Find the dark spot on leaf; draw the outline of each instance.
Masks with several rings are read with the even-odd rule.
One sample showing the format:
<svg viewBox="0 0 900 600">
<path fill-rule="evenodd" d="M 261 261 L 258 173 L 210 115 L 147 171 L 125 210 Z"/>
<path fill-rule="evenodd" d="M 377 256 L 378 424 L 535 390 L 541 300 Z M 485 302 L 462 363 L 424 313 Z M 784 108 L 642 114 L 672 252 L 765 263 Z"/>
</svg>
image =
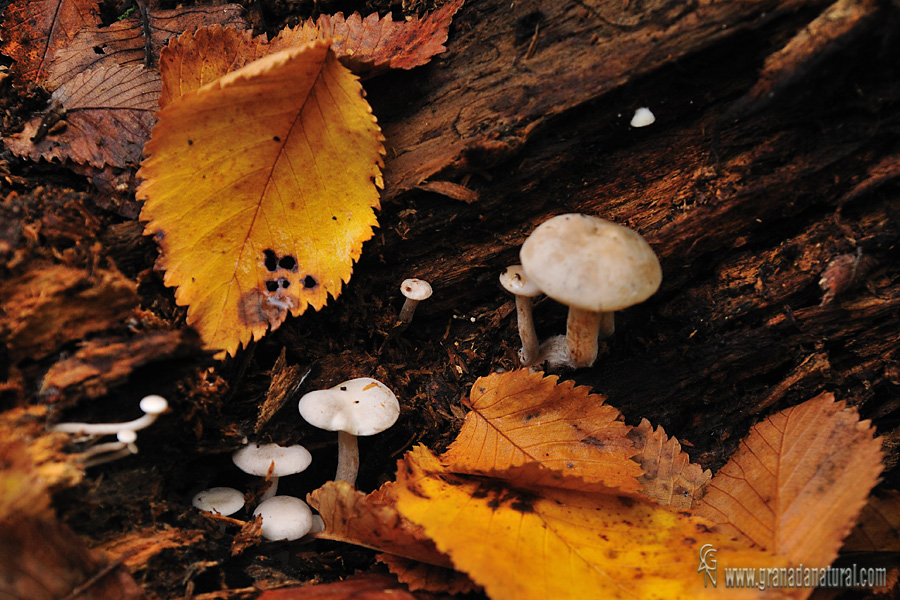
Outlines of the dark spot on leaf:
<svg viewBox="0 0 900 600">
<path fill-rule="evenodd" d="M 273 141 L 278 142 L 282 141 L 280 140 L 282 139 L 278 136 L 273 136 Z"/>
<path fill-rule="evenodd" d="M 333 221 L 337 221 L 337 217 L 336 216 L 332 216 L 331 218 Z"/>
<path fill-rule="evenodd" d="M 524 416 L 524 420 L 527 422 L 539 416 L 540 412 L 534 412 L 532 413 L 526 413 Z"/>
<path fill-rule="evenodd" d="M 315 288 L 318 284 L 317 280 L 313 277 L 311 275 L 307 275 L 303 280 L 303 284 L 306 289 L 310 289 Z"/>
<path fill-rule="evenodd" d="M 627 508 L 631 508 L 636 504 L 635 500 L 629 497 L 623 496 L 619 496 L 618 499 L 621 504 Z"/>
<path fill-rule="evenodd" d="M 264 253 L 264 263 L 265 267 L 268 271 L 273 272 L 277 269 L 278 263 L 278 259 L 276 253 L 270 249 L 266 249 L 263 253 Z"/>
<path fill-rule="evenodd" d="M 285 289 L 289 288 L 290 284 L 290 281 L 284 278 L 280 278 L 282 279 L 279 279 L 279 284 L 280 282 L 282 288 Z"/>
<path fill-rule="evenodd" d="M 704 533 L 705 534 L 710 533 L 711 530 L 706 526 L 702 524 L 696 524 L 695 526 L 698 532 Z"/>
<path fill-rule="evenodd" d="M 691 546 L 695 544 L 696 544 L 696 539 L 689 537 L 685 538 L 684 537 L 683 543 L 686 545 Z"/>
<path fill-rule="evenodd" d="M 278 266 L 284 269 L 289 270 L 295 270 L 297 266 L 297 263 L 294 257 L 290 255 L 286 255 L 278 261 Z"/>
<path fill-rule="evenodd" d="M 472 493 L 472 497 L 477 499 L 481 499 L 486 498 L 489 494 L 488 489 L 480 487 Z"/>
<path fill-rule="evenodd" d="M 188 138 L 187 142 L 189 146 L 192 145 L 193 145 L 193 140 L 189 139 Z"/>
<path fill-rule="evenodd" d="M 684 517 L 690 517 L 693 515 L 689 512 L 685 511 L 678 511 L 678 514 Z"/>
<path fill-rule="evenodd" d="M 588 445 L 594 446 L 600 448 L 605 448 L 606 443 L 602 440 L 595 437 L 589 436 L 582 439 L 581 443 Z"/>
<path fill-rule="evenodd" d="M 532 499 L 525 496 L 515 499 L 510 505 L 512 509 L 523 514 L 527 514 L 535 512 Z"/>
<path fill-rule="evenodd" d="M 99 46 L 94 46 L 93 49 L 94 53 L 100 55 L 104 55 L 105 53 L 103 47 L 98 45 Z"/>
<path fill-rule="evenodd" d="M 266 289 L 270 292 L 274 292 L 278 290 L 279 285 L 277 281 L 266 281 L 265 284 Z"/>
<path fill-rule="evenodd" d="M 452 486 L 457 486 L 462 485 L 463 482 L 457 478 L 456 478 L 441 474 L 437 474 L 437 477 L 445 483 Z"/>
<path fill-rule="evenodd" d="M 502 504 L 501 498 L 495 497 L 488 501 L 488 507 L 492 510 L 497 510 Z"/>
</svg>

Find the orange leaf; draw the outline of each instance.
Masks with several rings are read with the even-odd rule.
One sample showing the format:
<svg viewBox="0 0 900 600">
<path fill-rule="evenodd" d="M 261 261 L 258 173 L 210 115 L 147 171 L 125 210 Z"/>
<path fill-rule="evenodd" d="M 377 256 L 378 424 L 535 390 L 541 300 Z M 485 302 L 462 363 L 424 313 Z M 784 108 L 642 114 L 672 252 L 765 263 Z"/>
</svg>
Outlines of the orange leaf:
<svg viewBox="0 0 900 600">
<path fill-rule="evenodd" d="M 294 28 L 282 30 L 272 42 L 273 51 L 319 39 L 332 39 L 333 49 L 345 65 L 361 76 L 368 77 L 394 69 L 411 69 L 427 63 L 434 55 L 444 52 L 450 23 L 454 15 L 463 5 L 464 0 L 452 0 L 422 19 L 414 18 L 407 21 L 394 22 L 390 13 L 381 19 L 373 13 L 363 19 L 357 12 L 345 19 L 341 12 L 332 16 L 322 15 L 314 22 L 310 19 Z"/>
<path fill-rule="evenodd" d="M 49 66 L 46 86 L 53 90 L 83 71 L 102 66 L 130 65 L 137 66 L 143 65 L 145 60 L 145 40 L 142 20 L 134 16 L 104 27 L 86 27 L 77 32 L 69 43 L 57 49 Z M 182 32 L 194 30 L 198 27 L 219 24 L 243 29 L 247 26 L 242 16 L 243 8 L 237 3 L 207 7 L 199 6 L 182 7 L 171 10 L 149 10 L 149 20 L 152 54 L 157 58 L 168 40 Z"/>
<path fill-rule="evenodd" d="M 413 449 L 399 465 L 397 484 L 390 489 L 399 512 L 422 528 L 441 550 L 450 556 L 456 568 L 468 574 L 494 600 L 613 598 L 646 599 L 740 598 L 757 597 L 758 590 L 729 590 L 704 586 L 705 576 L 697 568 L 701 546 L 711 544 L 716 548 L 718 564 L 745 567 L 786 566 L 786 561 L 709 530 L 708 521 L 629 497 L 540 487 L 521 492 L 498 480 L 452 474 L 424 446 Z"/>
<path fill-rule="evenodd" d="M 144 69 L 141 65 L 122 67 L 118 66 L 100 67 L 80 73 L 53 92 L 53 103 L 65 109 L 65 130 L 58 134 L 50 133 L 38 141 L 32 141 L 42 122 L 42 117 L 36 117 L 26 124 L 23 131 L 5 140 L 9 149 L 15 154 L 33 159 L 70 159 L 77 163 L 87 163 L 96 167 L 107 165 L 125 167 L 139 162 L 144 144 L 149 137 L 153 125 L 160 88 L 159 74 L 154 70 Z"/>
<path fill-rule="evenodd" d="M 826 567 L 836 557 L 842 541 L 854 523 L 882 469 L 880 440 L 874 438 L 869 421 L 860 422 L 856 409 L 848 409 L 843 402 L 835 402 L 832 394 L 824 393 L 804 403 L 773 415 L 754 427 L 731 459 L 714 477 L 698 507 L 698 513 L 719 524 L 718 529 L 731 535 L 743 535 L 761 547 L 811 567 Z"/>
<path fill-rule="evenodd" d="M 84 27 L 101 24 L 96 0 L 18 0 L 5 9 L 2 31 L 3 44 L 0 51 L 16 61 L 16 68 L 21 78 L 39 83 L 46 79 L 48 66 L 57 50 L 68 45 L 79 30 Z"/>
<path fill-rule="evenodd" d="M 444 592 L 450 594 L 460 594 L 479 591 L 479 587 L 464 574 L 447 567 L 441 567 L 431 564 L 419 562 L 392 554 L 382 553 L 377 555 L 378 560 L 386 564 L 391 573 L 395 575 L 400 582 L 404 584 L 412 591 Z"/>
<path fill-rule="evenodd" d="M 372 236 L 381 178 L 382 136 L 355 76 L 339 63 L 325 43 L 316 43 L 268 56 L 183 97 L 162 109 L 139 174 L 144 180 L 137 194 L 146 201 L 140 217 L 147 222 L 146 234 L 155 235 L 163 253 L 160 259 L 167 285 L 177 287 L 176 302 L 189 306 L 187 322 L 198 330 L 206 346 L 232 354 L 241 346 L 279 326 L 289 313 L 297 317 L 309 306 L 318 310 L 349 281 L 354 261 L 360 257 L 363 242 Z"/>
<path fill-rule="evenodd" d="M 325 530 L 315 535 L 319 538 L 350 543 L 440 566 L 450 567 L 449 559 L 436 550 L 433 543 L 422 533 L 421 528 L 404 519 L 383 496 L 381 491 L 366 495 L 357 491 L 346 481 L 331 481 L 309 494 L 307 498 L 310 505 L 319 512 L 325 524 Z"/>
<path fill-rule="evenodd" d="M 389 14 L 381 19 L 374 13 L 363 19 L 357 12 L 345 19 L 341 12 L 333 16 L 321 15 L 315 23 L 311 20 L 292 29 L 286 28 L 269 43 L 263 34 L 254 38 L 251 33 L 215 26 L 184 34 L 164 48 L 159 57 L 164 89 L 159 104 L 164 107 L 175 98 L 197 89 L 266 55 L 320 40 L 330 40 L 332 50 L 341 61 L 358 75 L 369 76 L 392 69 L 410 69 L 428 62 L 432 56 L 447 50 L 444 46 L 452 17 L 462 4 L 464 0 L 453 0 L 423 19 L 394 22 Z"/>
<path fill-rule="evenodd" d="M 642 419 L 641 423 L 629 432 L 629 437 L 640 451 L 634 458 L 640 465 L 644 472 L 639 479 L 643 487 L 643 493 L 662 505 L 678 508 L 691 508 L 702 496 L 706 485 L 711 477 L 711 472 L 691 463 L 688 455 L 681 451 L 681 446 L 677 439 L 668 437 L 660 425 L 655 431 L 647 419 Z"/>
<path fill-rule="evenodd" d="M 570 381 L 557 384 L 557 376 L 543 378 L 541 373 L 519 370 L 480 378 L 474 384 L 468 404 L 471 409 L 457 438 L 441 458 L 450 472 L 487 475 L 514 480 L 519 485 L 573 485 L 582 490 L 608 491 L 611 487 L 630 494 L 639 492 L 641 469 L 631 458 L 636 450 L 628 437 L 629 427 L 625 425 L 618 410 L 604 403 L 604 396 L 590 394 L 586 387 L 577 387 Z"/>
</svg>

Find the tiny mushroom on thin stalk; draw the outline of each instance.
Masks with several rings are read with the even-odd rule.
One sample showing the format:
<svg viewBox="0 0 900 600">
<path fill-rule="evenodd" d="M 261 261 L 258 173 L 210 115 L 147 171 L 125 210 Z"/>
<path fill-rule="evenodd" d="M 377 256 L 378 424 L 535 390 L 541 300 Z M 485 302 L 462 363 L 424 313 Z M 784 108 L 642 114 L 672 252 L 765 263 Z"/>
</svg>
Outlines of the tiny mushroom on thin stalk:
<svg viewBox="0 0 900 600">
<path fill-rule="evenodd" d="M 265 500 L 275 495 L 277 491 L 279 478 L 299 473 L 303 471 L 311 464 L 312 458 L 310 453 L 301 445 L 282 446 L 273 443 L 260 445 L 254 443 L 237 450 L 232 456 L 232 460 L 237 467 L 246 473 L 261 477 L 269 476 L 271 468 L 271 484 L 261 498 Z"/>
<path fill-rule="evenodd" d="M 54 424 L 50 429 L 56 431 L 94 436 L 105 435 L 116 435 L 124 431 L 136 431 L 147 427 L 153 423 L 159 415 L 167 410 L 168 404 L 164 397 L 157 395 L 148 395 L 141 400 L 139 406 L 145 414 L 141 417 L 132 421 L 116 423 L 104 423 L 96 424 L 75 422 Z"/>
<path fill-rule="evenodd" d="M 525 273 L 549 297 L 569 306 L 566 339 L 568 354 L 567 366 L 578 368 L 594 365 L 598 352 L 598 339 L 612 334 L 614 330 L 613 312 L 644 301 L 658 289 L 663 277 L 658 259 L 645 239 L 629 228 L 592 216 L 580 214 L 564 214 L 552 218 L 538 226 L 521 247 L 520 256 Z"/>
<path fill-rule="evenodd" d="M 262 516 L 261 534 L 266 539 L 272 541 L 284 540 L 291 541 L 299 539 L 308 533 L 314 527 L 314 518 L 311 510 L 307 504 L 298 498 L 290 496 L 275 496 L 266 500 L 257 506 L 253 513 L 253 517 Z"/>
<path fill-rule="evenodd" d="M 338 464 L 335 479 L 355 484 L 359 466 L 358 436 L 374 435 L 387 429 L 394 424 L 399 416 L 400 408 L 397 398 L 389 388 L 377 380 L 365 377 L 348 380 L 330 389 L 314 391 L 303 396 L 299 402 L 299 410 L 302 417 L 313 426 L 330 431 L 338 431 Z"/>
<path fill-rule="evenodd" d="M 541 290 L 525 275 L 521 265 L 513 265 L 505 269 L 500 276 L 500 282 L 504 289 L 514 295 L 516 299 L 517 317 L 517 324 L 520 338 L 522 342 L 522 347 L 518 354 L 524 367 L 532 365 L 538 357 L 538 339 L 533 320 L 532 298 L 540 294 Z"/>
<path fill-rule="evenodd" d="M 400 289 L 405 300 L 398 318 L 399 323 L 398 326 L 404 328 L 408 326 L 411 322 L 417 306 L 422 301 L 431 297 L 432 293 L 432 287 L 427 281 L 415 278 L 405 279 L 401 284 Z"/>
</svg>

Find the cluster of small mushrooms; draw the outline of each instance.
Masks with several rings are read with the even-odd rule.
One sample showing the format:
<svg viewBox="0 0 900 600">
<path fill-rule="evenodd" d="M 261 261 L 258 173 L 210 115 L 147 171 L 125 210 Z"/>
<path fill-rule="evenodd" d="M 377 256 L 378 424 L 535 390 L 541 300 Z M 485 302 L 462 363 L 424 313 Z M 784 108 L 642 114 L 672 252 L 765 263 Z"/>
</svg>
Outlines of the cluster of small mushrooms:
<svg viewBox="0 0 900 600">
<path fill-rule="evenodd" d="M 500 276 L 501 285 L 516 297 L 518 327 L 522 345 L 519 355 L 524 367 L 546 363 L 549 368 L 561 367 L 580 368 L 592 366 L 596 361 L 600 340 L 611 336 L 615 329 L 613 312 L 645 301 L 659 288 L 662 277 L 659 261 L 649 244 L 636 232 L 628 228 L 593 216 L 581 214 L 562 214 L 542 223 L 525 241 L 520 251 L 521 264 L 509 267 Z M 542 293 L 569 307 L 566 336 L 553 336 L 539 345 L 532 315 L 532 298 Z"/>
<path fill-rule="evenodd" d="M 357 437 L 374 435 L 387 429 L 395 423 L 400 413 L 399 402 L 391 390 L 381 382 L 371 378 L 357 378 L 343 382 L 332 388 L 308 393 L 299 400 L 299 413 L 308 422 L 317 428 L 338 432 L 338 464 L 335 479 L 355 484 L 359 465 Z M 269 484 L 252 516 L 262 516 L 261 536 L 269 540 L 296 540 L 321 527 L 321 521 L 303 500 L 291 496 L 277 495 L 278 478 L 302 472 L 312 463 L 312 455 L 300 444 L 285 447 L 274 444 L 249 444 L 234 453 L 232 458 L 235 465 L 248 474 L 268 478 Z M 228 516 L 244 508 L 245 498 L 241 491 L 226 487 L 217 487 L 199 492 L 193 499 L 193 505 L 202 510 Z"/>
<path fill-rule="evenodd" d="M 79 456 L 86 467 L 105 463 L 139 452 L 136 443 L 138 431 L 151 425 L 157 417 L 168 409 L 168 401 L 160 395 L 147 395 L 138 404 L 145 415 L 128 422 L 94 424 L 78 422 L 61 423 L 51 426 L 49 430 L 80 435 L 85 441 L 96 442 L 101 436 L 115 435 L 118 441 L 98 443 L 91 446 Z"/>
</svg>

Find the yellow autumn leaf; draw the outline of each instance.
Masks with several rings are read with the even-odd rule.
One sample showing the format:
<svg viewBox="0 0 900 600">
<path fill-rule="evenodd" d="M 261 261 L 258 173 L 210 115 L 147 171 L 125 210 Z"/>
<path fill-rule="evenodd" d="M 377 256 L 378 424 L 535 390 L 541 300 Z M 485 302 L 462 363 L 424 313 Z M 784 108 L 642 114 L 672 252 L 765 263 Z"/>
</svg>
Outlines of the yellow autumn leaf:
<svg viewBox="0 0 900 600">
<path fill-rule="evenodd" d="M 631 497 L 558 488 L 517 489 L 498 479 L 453 474 L 429 451 L 419 445 L 399 464 L 397 482 L 390 490 L 398 511 L 411 521 L 420 525 L 441 551 L 449 555 L 455 567 L 483 586 L 491 600 L 558 600 L 594 598 L 662 599 L 669 600 L 704 598 L 759 598 L 759 589 L 726 589 L 719 570 L 719 587 L 705 586 L 705 573 L 697 571 L 701 548 L 711 543 L 719 566 L 759 567 L 787 567 L 787 561 L 710 530 L 709 521 Z"/>
<path fill-rule="evenodd" d="M 198 330 L 207 347 L 232 354 L 240 347 L 278 327 L 289 313 L 297 317 L 309 306 L 318 310 L 349 281 L 353 264 L 376 224 L 384 139 L 356 78 L 331 54 L 328 42 L 317 42 L 269 55 L 177 99 L 158 112 L 159 121 L 145 150 L 149 157 L 141 164 L 138 197 L 145 201 L 140 218 L 147 222 L 145 234 L 154 235 L 160 246 L 166 285 L 176 287 L 176 303 L 189 306 L 187 322 Z"/>
<path fill-rule="evenodd" d="M 451 472 L 487 475 L 513 480 L 519 485 L 565 485 L 570 482 L 582 491 L 607 491 L 611 488 L 628 493 L 638 493 L 641 487 L 638 478 L 642 473 L 640 465 L 631 458 L 638 452 L 629 436 L 631 428 L 624 423 L 618 409 L 604 403 L 605 398 L 569 381 L 558 383 L 558 377 L 532 373 L 525 369 L 479 378 L 474 384 L 467 404 L 471 409 L 457 438 L 441 458 Z"/>
</svg>

